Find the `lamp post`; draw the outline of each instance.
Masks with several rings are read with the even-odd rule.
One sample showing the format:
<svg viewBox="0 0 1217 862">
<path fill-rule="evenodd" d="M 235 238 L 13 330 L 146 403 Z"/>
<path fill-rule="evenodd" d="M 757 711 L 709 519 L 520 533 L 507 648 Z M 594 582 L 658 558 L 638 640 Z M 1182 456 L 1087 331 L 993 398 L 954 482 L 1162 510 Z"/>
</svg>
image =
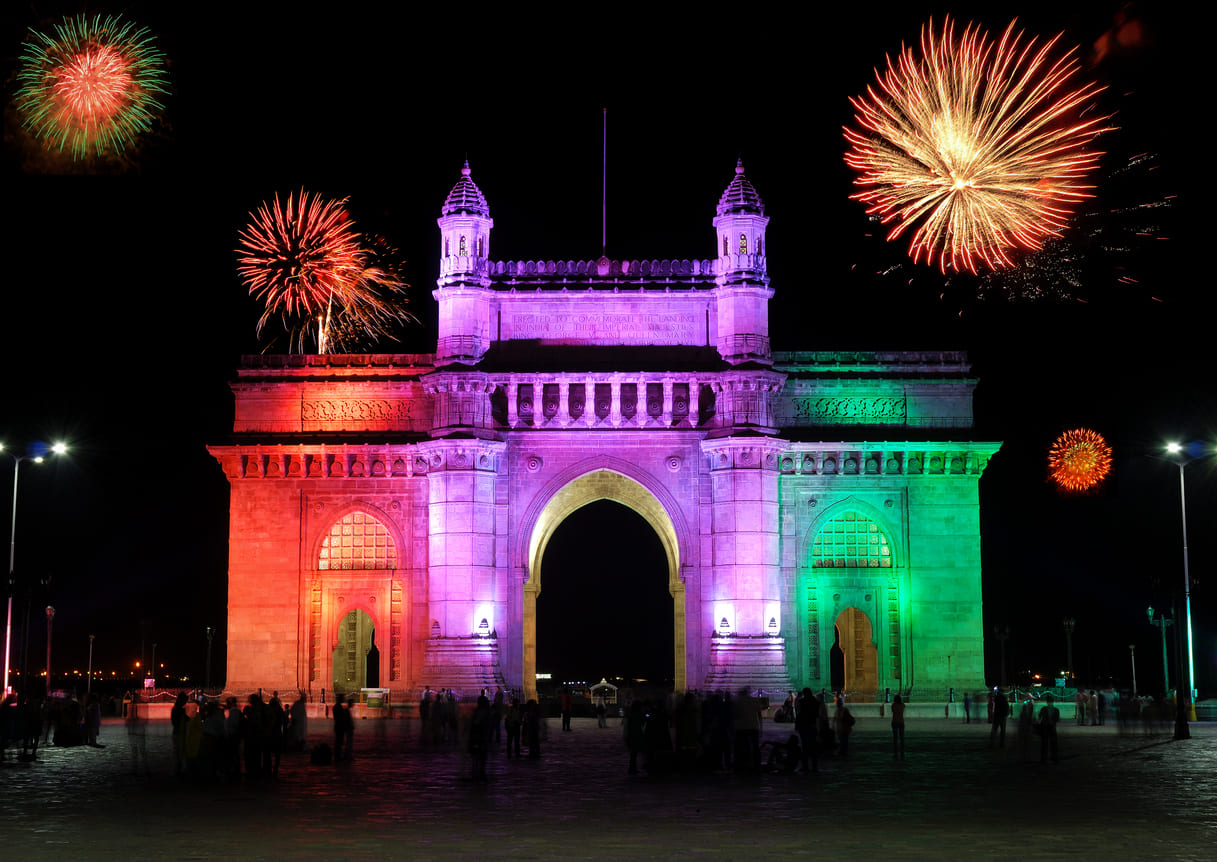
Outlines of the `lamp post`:
<svg viewBox="0 0 1217 862">
<path fill-rule="evenodd" d="M 55 613 L 55 609 L 48 605 L 45 610 L 47 619 L 47 638 L 46 661 L 46 693 L 49 701 L 51 690 L 51 658 L 52 636 L 52 624 Z"/>
<path fill-rule="evenodd" d="M 4 681 L 3 694 L 7 695 L 10 691 L 10 672 L 12 629 L 12 617 L 15 582 L 14 572 L 15 562 L 16 522 L 19 469 L 21 462 L 28 460 L 37 463 L 42 463 L 44 459 L 42 447 L 31 449 L 35 454 L 18 455 L 5 449 L 4 445 L 0 442 L 0 452 L 12 458 L 14 464 L 13 473 L 9 565 L 7 587 L 7 612 L 4 657 Z M 56 442 L 49 450 L 54 454 L 64 454 L 67 450 L 66 444 Z"/>
<path fill-rule="evenodd" d="M 211 689 L 211 654 L 212 642 L 215 631 L 215 627 L 207 626 L 206 631 L 207 644 L 208 644 L 206 664 L 205 683 L 207 689 Z"/>
<path fill-rule="evenodd" d="M 1179 704 L 1179 711 L 1182 715 L 1183 707 L 1187 707 L 1186 718 L 1177 718 L 1176 731 L 1176 738 L 1189 738 L 1186 720 L 1196 721 L 1194 704 L 1196 693 L 1195 686 L 1194 651 L 1190 601 L 1190 584 L 1185 485 L 1184 472 L 1187 464 L 1199 457 L 1200 447 L 1195 445 L 1186 448 L 1177 442 L 1167 443 L 1166 450 L 1178 468 L 1181 512 L 1184 588 L 1184 621 L 1187 631 L 1187 676 L 1180 688 L 1186 691 L 1186 704 Z M 1192 456 L 1185 458 L 1181 457 L 1186 451 Z M 1183 675 L 1182 662 L 1179 675 Z"/>
<path fill-rule="evenodd" d="M 1132 697 L 1136 699 L 1137 695 L 1136 670 L 1135 653 L 1135 644 L 1130 644 L 1129 647 L 1130 651 L 1130 655 L 1132 675 Z"/>
<path fill-rule="evenodd" d="M 87 696 L 91 694 L 92 664 L 93 650 L 95 635 L 91 634 L 89 636 L 89 652 L 87 674 L 87 681 L 86 692 Z"/>
<path fill-rule="evenodd" d="M 1075 676 L 1073 669 L 1072 636 L 1076 623 L 1074 618 L 1069 617 L 1062 620 L 1063 625 L 1066 637 L 1067 651 L 1067 670 L 1069 674 L 1071 683 Z"/>
<path fill-rule="evenodd" d="M 994 625 L 994 633 L 1000 644 L 1000 683 L 1002 688 L 1005 689 L 1007 684 L 1005 646 L 1010 634 L 1010 630 L 1008 626 L 1000 626 Z"/>
<path fill-rule="evenodd" d="M 1169 694 L 1170 689 L 1168 663 L 1165 632 L 1166 627 L 1173 624 L 1173 620 L 1168 618 L 1164 612 L 1159 612 L 1156 619 L 1154 609 L 1151 605 L 1147 610 L 1147 616 L 1150 624 L 1159 627 L 1161 631 L 1164 681 L 1164 695 Z"/>
</svg>

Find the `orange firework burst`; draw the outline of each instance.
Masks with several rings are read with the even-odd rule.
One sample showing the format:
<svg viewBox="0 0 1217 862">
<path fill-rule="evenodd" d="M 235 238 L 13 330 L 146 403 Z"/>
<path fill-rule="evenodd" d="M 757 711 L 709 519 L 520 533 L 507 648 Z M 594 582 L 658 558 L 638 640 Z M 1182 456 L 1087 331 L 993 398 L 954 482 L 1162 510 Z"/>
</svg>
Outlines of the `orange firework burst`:
<svg viewBox="0 0 1217 862">
<path fill-rule="evenodd" d="M 291 349 L 303 353 L 307 341 L 315 337 L 318 353 L 346 352 L 391 334 L 394 325 L 414 318 L 404 308 L 406 286 L 395 265 L 393 249 L 376 240 L 370 246 L 356 229 L 344 201 L 327 200 L 303 191 L 281 202 L 278 195 L 252 214 L 252 221 L 240 234 L 238 270 L 253 297 L 262 301 L 265 307 L 256 327 L 260 336 L 269 322 L 277 316 L 291 338 Z"/>
<path fill-rule="evenodd" d="M 1084 492 L 1097 486 L 1110 474 L 1112 461 L 1112 450 L 1103 437 L 1095 431 L 1087 429 L 1073 429 L 1065 432 L 1058 437 L 1049 450 L 1049 470 L 1052 480 L 1063 490 L 1070 492 Z"/>
<path fill-rule="evenodd" d="M 1103 128 L 1104 118 L 1080 119 L 1079 115 L 1101 88 L 1093 84 L 1076 87 L 1070 83 L 1079 64 L 1072 54 L 1053 60 L 1051 55 L 1059 36 L 1038 47 L 1035 38 L 1024 44 L 1012 21 L 997 44 L 978 28 L 970 24 L 957 39 L 950 19 L 936 35 L 932 22 L 922 30 L 920 56 L 906 46 L 862 97 L 851 99 L 859 129 L 844 130 L 850 148 L 844 160 L 859 174 L 854 183 L 864 189 L 852 196 L 892 227 L 887 238 L 892 241 L 914 227 L 909 250 L 914 263 L 923 260 L 943 271 L 1012 266 L 1014 249 L 1039 249 L 1047 237 L 1060 233 L 1076 203 L 1090 194 L 1083 182 L 1102 154 L 1084 149 Z"/>
</svg>

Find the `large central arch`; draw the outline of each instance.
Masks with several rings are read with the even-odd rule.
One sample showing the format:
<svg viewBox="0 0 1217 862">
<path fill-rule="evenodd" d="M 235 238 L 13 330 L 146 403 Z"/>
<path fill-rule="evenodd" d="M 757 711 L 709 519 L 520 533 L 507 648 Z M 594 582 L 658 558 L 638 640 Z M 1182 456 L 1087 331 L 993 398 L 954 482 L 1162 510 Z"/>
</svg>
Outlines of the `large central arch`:
<svg viewBox="0 0 1217 862">
<path fill-rule="evenodd" d="M 602 500 L 617 502 L 637 513 L 654 529 L 660 540 L 668 565 L 668 587 L 673 599 L 674 627 L 674 660 L 675 691 L 683 691 L 686 686 L 686 614 L 684 585 L 680 578 L 679 539 L 671 517 L 656 497 L 640 483 L 620 473 L 604 468 L 580 475 L 561 487 L 548 501 L 537 518 L 529 539 L 528 554 L 528 577 L 524 585 L 523 604 L 523 682 L 527 698 L 536 698 L 536 601 L 542 587 L 542 563 L 547 546 L 555 531 L 570 514 L 591 503 Z"/>
</svg>

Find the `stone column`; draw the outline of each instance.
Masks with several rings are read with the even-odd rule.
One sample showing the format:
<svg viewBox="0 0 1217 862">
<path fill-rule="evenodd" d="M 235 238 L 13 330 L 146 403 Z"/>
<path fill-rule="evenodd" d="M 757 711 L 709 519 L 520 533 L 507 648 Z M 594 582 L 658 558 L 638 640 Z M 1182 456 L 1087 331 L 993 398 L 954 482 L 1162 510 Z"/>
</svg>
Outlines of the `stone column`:
<svg viewBox="0 0 1217 862">
<path fill-rule="evenodd" d="M 508 424 L 510 428 L 515 428 L 518 424 L 518 384 L 513 376 L 507 386 L 507 408 Z"/>
<path fill-rule="evenodd" d="M 565 378 L 561 378 L 558 383 L 559 389 L 559 398 L 557 418 L 560 426 L 565 427 L 569 425 L 571 421 L 571 417 L 569 411 L 569 394 L 570 382 Z"/>
<path fill-rule="evenodd" d="M 427 601 L 428 627 L 438 622 L 439 636 L 426 640 L 422 683 L 459 689 L 501 684 L 496 639 L 486 636 L 504 626 L 506 608 L 496 601 L 496 501 L 498 466 L 505 453 L 505 443 L 464 439 L 445 439 L 420 443 L 418 449 L 428 465 L 428 511 L 429 515 Z M 488 625 L 483 629 L 480 625 L 484 618 Z"/>
<path fill-rule="evenodd" d="M 688 420 L 692 428 L 698 427 L 700 418 L 700 384 L 695 378 L 691 378 L 688 382 L 689 389 Z"/>
<path fill-rule="evenodd" d="M 779 692 L 788 688 L 781 611 L 780 532 L 778 486 L 781 441 L 764 438 L 724 438 L 700 444 L 708 461 L 712 498 L 711 518 L 713 561 L 709 589 L 703 589 L 704 616 L 713 620 L 710 673 L 705 687 L 734 689 L 744 685 Z"/>
<path fill-rule="evenodd" d="M 663 397 L 661 417 L 661 423 L 665 428 L 671 426 L 672 422 L 673 400 L 673 381 L 671 377 L 665 376 L 662 381 L 663 389 Z"/>
<path fill-rule="evenodd" d="M 595 397 L 596 389 L 595 379 L 590 375 L 585 378 L 585 395 L 583 421 L 586 426 L 590 427 L 594 426 L 597 420 Z"/>
<path fill-rule="evenodd" d="M 614 374 L 610 379 L 611 395 L 610 412 L 609 419 L 613 427 L 619 427 L 622 421 L 621 406 L 621 380 L 620 375 Z"/>
<path fill-rule="evenodd" d="M 640 375 L 637 380 L 636 385 L 636 401 L 635 424 L 640 428 L 645 426 L 649 416 L 647 410 L 647 381 L 645 377 Z"/>
</svg>

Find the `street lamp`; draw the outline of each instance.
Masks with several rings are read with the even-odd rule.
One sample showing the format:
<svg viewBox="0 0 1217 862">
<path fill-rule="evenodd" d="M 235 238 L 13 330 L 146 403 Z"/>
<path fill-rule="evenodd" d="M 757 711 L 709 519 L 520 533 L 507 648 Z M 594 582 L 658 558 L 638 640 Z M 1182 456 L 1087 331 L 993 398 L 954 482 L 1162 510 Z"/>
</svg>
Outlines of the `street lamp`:
<svg viewBox="0 0 1217 862">
<path fill-rule="evenodd" d="M 1162 637 L 1162 646 L 1164 681 L 1164 696 L 1169 695 L 1170 690 L 1167 653 L 1165 631 L 1166 627 L 1173 624 L 1173 619 L 1168 618 L 1164 612 L 1159 612 L 1156 619 L 1154 608 L 1151 606 L 1147 608 L 1147 616 L 1150 624 L 1160 628 Z"/>
<path fill-rule="evenodd" d="M 207 626 L 205 631 L 208 645 L 207 652 L 206 668 L 205 679 L 206 689 L 210 691 L 211 685 L 211 655 L 212 641 L 216 629 L 212 626 Z"/>
<path fill-rule="evenodd" d="M 52 636 L 52 624 L 55 613 L 55 609 L 48 605 L 45 610 L 47 619 L 47 639 L 46 662 L 46 691 L 48 702 L 52 691 L 51 684 L 51 658 Z"/>
<path fill-rule="evenodd" d="M 11 691 L 9 686 L 12 633 L 12 616 L 15 581 L 14 575 L 17 501 L 19 472 L 20 465 L 23 461 L 44 462 L 45 449 L 43 445 L 32 446 L 26 451 L 33 454 L 18 455 L 6 449 L 3 443 L 0 443 L 0 452 L 13 459 L 13 484 L 11 518 L 9 571 L 7 586 L 8 591 L 4 662 L 4 683 L 3 692 L 6 696 Z M 66 444 L 59 442 L 52 445 L 49 451 L 60 456 L 68 451 Z"/>
<path fill-rule="evenodd" d="M 1075 677 L 1073 670 L 1072 639 L 1072 635 L 1077 621 L 1073 618 L 1065 618 L 1062 621 L 1066 637 L 1067 645 L 1067 668 L 1071 682 Z"/>
<path fill-rule="evenodd" d="M 1185 621 L 1187 632 L 1187 672 L 1186 685 L 1180 687 L 1186 691 L 1187 720 L 1196 721 L 1194 704 L 1196 695 L 1195 681 L 1193 635 L 1191 619 L 1189 559 L 1187 536 L 1186 498 L 1184 474 L 1185 466 L 1205 454 L 1197 443 L 1188 447 L 1176 442 L 1171 442 L 1166 445 L 1166 451 L 1178 468 L 1181 510 L 1181 525 L 1182 529 L 1185 614 Z M 1176 738 L 1189 738 L 1185 719 L 1177 719 Z M 1183 671 L 1181 665 L 1180 670 L 1181 676 Z M 1180 703 L 1180 711 L 1184 705 Z"/>
<path fill-rule="evenodd" d="M 1129 644 L 1132 675 L 1132 697 L 1136 699 L 1137 693 L 1136 673 L 1135 650 L 1135 644 Z"/>
</svg>

